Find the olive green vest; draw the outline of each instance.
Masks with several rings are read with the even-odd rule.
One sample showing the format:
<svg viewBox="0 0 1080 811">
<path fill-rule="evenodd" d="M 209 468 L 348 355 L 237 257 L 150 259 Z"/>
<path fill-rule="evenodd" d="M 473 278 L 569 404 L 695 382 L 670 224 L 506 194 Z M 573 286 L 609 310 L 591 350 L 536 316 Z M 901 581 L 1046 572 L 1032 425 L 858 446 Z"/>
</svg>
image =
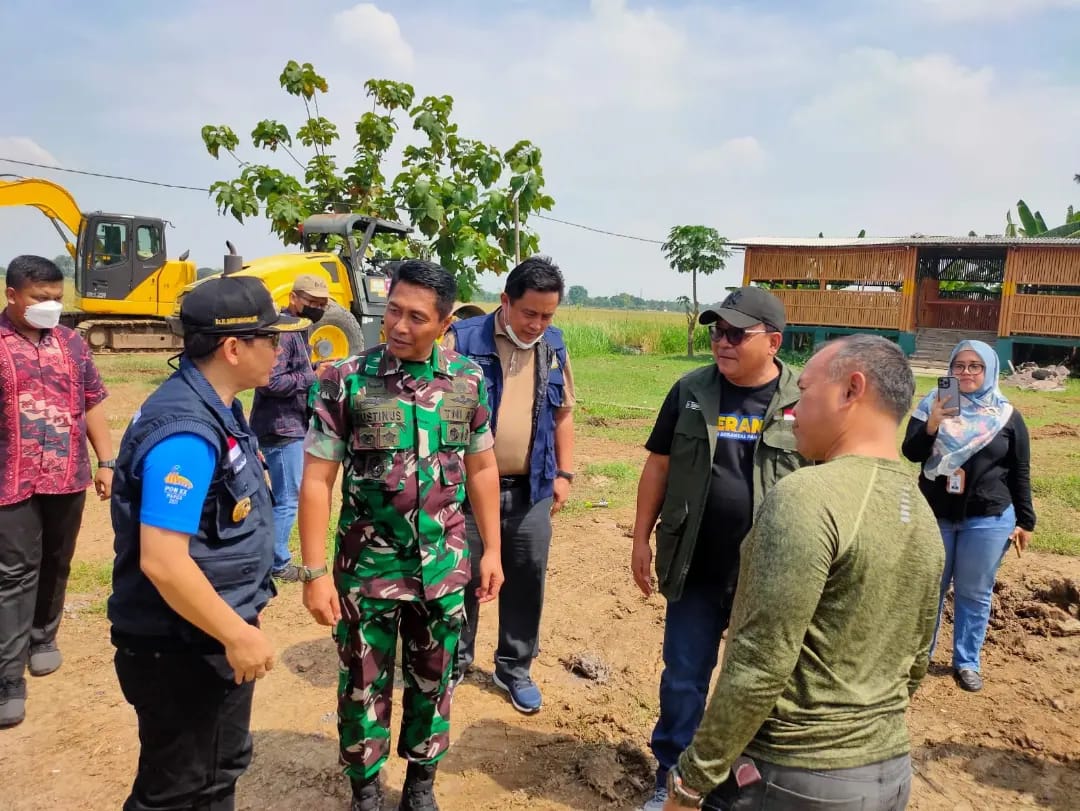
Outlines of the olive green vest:
<svg viewBox="0 0 1080 811">
<path fill-rule="evenodd" d="M 670 452 L 667 487 L 656 530 L 656 570 L 660 591 L 668 600 L 675 601 L 681 597 L 700 531 L 723 533 L 722 527 L 701 527 L 711 480 L 712 461 L 715 454 L 719 407 L 725 380 L 715 365 L 711 364 L 684 375 L 679 384 L 679 412 Z M 791 419 L 784 419 L 784 411 L 791 408 L 799 399 L 796 376 L 789 367 L 777 360 L 780 370 L 779 383 L 763 419 L 762 430 L 754 445 L 753 509 L 756 514 L 766 493 L 781 477 L 809 463 L 797 453 Z M 736 571 L 728 583 L 716 585 L 734 589 Z"/>
</svg>

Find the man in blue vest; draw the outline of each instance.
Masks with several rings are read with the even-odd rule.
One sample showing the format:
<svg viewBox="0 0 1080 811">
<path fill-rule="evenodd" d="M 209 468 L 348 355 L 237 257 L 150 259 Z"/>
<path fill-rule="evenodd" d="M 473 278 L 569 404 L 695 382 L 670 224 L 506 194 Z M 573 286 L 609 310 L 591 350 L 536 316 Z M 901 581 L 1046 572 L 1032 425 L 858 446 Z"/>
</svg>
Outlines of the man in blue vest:
<svg viewBox="0 0 1080 811">
<path fill-rule="evenodd" d="M 499 601 L 499 627 L 493 680 L 509 697 L 516 710 L 528 714 L 538 712 L 543 704 L 540 691 L 530 674 L 531 664 L 539 651 L 539 630 L 552 529 L 551 516 L 565 504 L 574 477 L 573 378 L 561 331 L 550 324 L 564 293 L 564 280 L 556 264 L 547 257 L 533 256 L 520 263 L 509 273 L 498 311 L 462 321 L 452 325 L 442 344 L 473 359 L 484 371 L 490 402 L 501 493 L 502 564 L 506 579 Z M 466 527 L 473 564 L 473 582 L 466 590 L 466 625 L 459 644 L 455 683 L 461 682 L 472 663 L 479 615 L 476 587 L 480 585 L 478 565 L 484 548 L 475 522 L 467 508 Z"/>
<path fill-rule="evenodd" d="M 235 782 L 251 761 L 249 725 L 254 682 L 274 666 L 274 649 L 259 627 L 259 614 L 274 592 L 271 579 L 274 539 L 274 519 L 267 473 L 237 394 L 267 384 L 274 366 L 280 333 L 305 329 L 311 322 L 279 313 L 266 287 L 256 278 L 227 276 L 206 280 L 183 298 L 179 322 L 185 344 L 178 369 L 137 411 L 124 435 L 117 461 L 111 507 L 115 541 L 113 592 L 108 602 L 117 675 L 125 698 L 137 711 L 141 747 L 136 777 L 124 811 L 203 808 L 227 811 L 234 807 Z"/>
</svg>

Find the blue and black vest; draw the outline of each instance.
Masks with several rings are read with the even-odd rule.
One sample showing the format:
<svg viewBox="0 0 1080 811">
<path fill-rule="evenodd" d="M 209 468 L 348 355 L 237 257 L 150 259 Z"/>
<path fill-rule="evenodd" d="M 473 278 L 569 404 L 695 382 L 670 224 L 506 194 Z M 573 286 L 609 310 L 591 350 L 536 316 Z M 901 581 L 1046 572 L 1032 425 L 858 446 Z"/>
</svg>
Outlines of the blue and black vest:
<svg viewBox="0 0 1080 811">
<path fill-rule="evenodd" d="M 568 358 L 560 329 L 550 325 L 535 346 L 535 380 L 529 479 L 531 504 L 553 496 L 555 475 L 557 470 L 555 451 L 555 411 L 563 405 L 564 387 L 563 369 Z M 495 338 L 495 325 L 496 313 L 455 322 L 450 328 L 454 335 L 454 350 L 476 361 L 483 371 L 489 398 L 492 431 L 497 437 L 497 418 L 503 383 L 503 373 Z"/>
<path fill-rule="evenodd" d="M 261 457 L 238 400 L 227 408 L 199 370 L 184 357 L 179 368 L 142 405 L 125 432 L 116 465 L 111 502 L 115 557 L 112 594 L 108 601 L 108 616 L 115 632 L 125 636 L 168 638 L 200 648 L 217 648 L 215 641 L 175 613 L 140 569 L 140 510 L 143 487 L 185 487 L 182 476 L 175 481 L 143 482 L 142 463 L 150 449 L 172 434 L 191 433 L 202 437 L 217 449 L 217 465 L 203 508 L 198 532 L 190 538 L 189 553 L 221 597 L 246 621 L 255 624 L 258 614 L 275 593 L 271 578 L 274 539 L 272 499 Z"/>
</svg>

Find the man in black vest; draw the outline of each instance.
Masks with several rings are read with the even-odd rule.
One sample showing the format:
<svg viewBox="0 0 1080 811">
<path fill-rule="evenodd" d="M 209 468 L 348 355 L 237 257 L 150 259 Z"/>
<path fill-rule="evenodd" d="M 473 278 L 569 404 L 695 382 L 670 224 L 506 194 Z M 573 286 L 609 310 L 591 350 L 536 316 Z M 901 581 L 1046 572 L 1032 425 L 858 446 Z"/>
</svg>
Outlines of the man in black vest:
<svg viewBox="0 0 1080 811">
<path fill-rule="evenodd" d="M 234 807 L 235 783 L 251 760 L 250 714 L 255 681 L 273 667 L 275 651 L 259 626 L 259 614 L 274 592 L 271 580 L 275 521 L 266 469 L 236 395 L 267 383 L 276 359 L 279 333 L 304 329 L 309 321 L 279 314 L 267 289 L 256 278 L 225 276 L 203 282 L 183 299 L 179 321 L 185 343 L 178 370 L 139 408 L 125 433 L 117 462 L 111 507 L 116 556 L 108 612 L 116 651 L 115 666 L 123 694 L 137 712 L 141 747 L 137 774 L 124 811 L 201 808 L 228 811 Z"/>
<path fill-rule="evenodd" d="M 661 811 L 668 796 L 667 774 L 691 740 L 701 720 L 722 636 L 728 624 L 739 567 L 739 550 L 765 495 L 781 477 L 806 463 L 796 452 L 792 409 L 799 397 L 796 375 L 777 358 L 786 321 L 783 302 L 763 288 L 747 286 L 733 292 L 720 304 L 703 310 L 698 322 L 709 327 L 714 363 L 686 374 L 673 386 L 663 404 L 645 447 L 649 452 L 639 483 L 631 565 L 634 580 L 646 597 L 653 592 L 651 534 L 656 533 L 656 585 L 667 601 L 660 689 L 660 714 L 650 744 L 658 763 L 655 790 L 642 811 Z"/>
</svg>

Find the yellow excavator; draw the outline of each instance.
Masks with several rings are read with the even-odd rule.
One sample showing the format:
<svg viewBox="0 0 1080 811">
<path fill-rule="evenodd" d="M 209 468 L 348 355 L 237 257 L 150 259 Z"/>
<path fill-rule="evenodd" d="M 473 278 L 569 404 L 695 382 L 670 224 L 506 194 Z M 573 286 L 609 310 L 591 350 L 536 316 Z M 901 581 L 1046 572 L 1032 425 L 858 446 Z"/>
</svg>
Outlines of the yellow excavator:
<svg viewBox="0 0 1080 811">
<path fill-rule="evenodd" d="M 172 313 L 180 293 L 196 279 L 196 267 L 185 252 L 177 259 L 166 258 L 165 223 L 162 219 L 97 211 L 83 213 L 68 190 L 48 180 L 33 178 L 0 179 L 0 206 L 31 206 L 42 212 L 55 227 L 75 263 L 75 307 L 81 312 L 65 313 L 64 322 L 79 329 L 94 350 L 143 350 L 176 347 L 176 338 L 169 333 L 164 318 Z"/>
<path fill-rule="evenodd" d="M 26 205 L 39 209 L 54 225 L 75 261 L 75 307 L 82 312 L 66 313 L 64 322 L 80 331 L 94 351 L 138 351 L 180 348 L 181 339 L 170 331 L 166 318 L 177 313 L 183 295 L 198 284 L 196 267 L 185 252 L 176 260 L 166 259 L 164 221 L 148 217 L 82 212 L 68 190 L 46 179 L 0 179 L 0 206 Z M 301 226 L 302 251 L 259 258 L 245 263 L 230 245 L 222 273 L 260 277 L 279 307 L 286 307 L 295 277 L 306 272 L 326 278 L 331 301 L 324 316 L 309 333 L 314 361 L 346 357 L 380 341 L 390 276 L 395 263 L 370 259 L 368 249 L 375 234 L 384 234 L 404 238 L 412 229 L 400 223 L 356 214 L 321 214 L 308 217 Z M 454 318 L 465 318 L 485 312 L 474 304 L 456 304 Z"/>
</svg>

